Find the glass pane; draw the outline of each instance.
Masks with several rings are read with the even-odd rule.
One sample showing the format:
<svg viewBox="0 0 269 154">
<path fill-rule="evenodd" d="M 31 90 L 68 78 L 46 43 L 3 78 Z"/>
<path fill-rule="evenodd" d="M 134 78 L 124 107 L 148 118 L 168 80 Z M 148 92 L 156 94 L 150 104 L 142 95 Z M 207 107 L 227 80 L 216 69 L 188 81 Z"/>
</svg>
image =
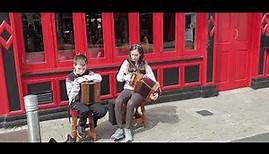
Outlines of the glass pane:
<svg viewBox="0 0 269 154">
<path fill-rule="evenodd" d="M 43 41 L 43 37 L 41 19 L 41 14 L 39 13 L 22 13 L 23 31 L 25 47 L 26 55 L 26 63 L 41 63 L 45 62 L 45 58 Z"/>
<path fill-rule="evenodd" d="M 104 57 L 104 52 L 103 35 L 102 18 L 102 14 L 100 13 L 86 13 L 86 19 L 87 35 L 88 53 L 89 57 L 91 58 L 95 58 Z"/>
<path fill-rule="evenodd" d="M 164 86 L 175 85 L 177 85 L 179 80 L 179 68 L 177 67 L 173 68 L 168 68 L 164 69 L 164 74 L 163 72 L 164 80 L 163 78 L 164 82 L 163 81 L 164 85 Z"/>
<path fill-rule="evenodd" d="M 101 95 L 106 95 L 110 94 L 110 87 L 109 84 L 110 86 L 109 82 L 110 84 L 109 79 L 109 75 L 102 75 L 101 88 Z"/>
<path fill-rule="evenodd" d="M 199 65 L 194 65 L 196 66 L 186 66 L 185 69 L 185 83 L 196 82 L 200 81 L 199 80 Z"/>
<path fill-rule="evenodd" d="M 68 98 L 66 90 L 66 81 L 64 80 L 60 80 L 60 95 L 61 101 L 65 101 L 69 99 Z"/>
<path fill-rule="evenodd" d="M 196 32 L 196 13 L 185 13 L 185 40 L 184 38 L 185 42 L 185 48 L 188 49 L 195 49 Z"/>
<path fill-rule="evenodd" d="M 51 87 L 51 83 L 49 82 L 46 82 L 42 83 L 36 83 L 27 85 L 28 89 L 28 94 L 30 94 L 37 95 L 38 103 L 39 104 L 43 104 L 52 103 L 53 101 L 53 96 Z"/>
<path fill-rule="evenodd" d="M 151 13 L 140 13 L 140 20 L 139 18 L 140 24 L 140 43 L 141 41 L 144 49 L 145 54 L 146 53 L 152 53 L 153 51 L 153 14 Z"/>
<path fill-rule="evenodd" d="M 174 51 L 175 49 L 175 13 L 164 13 L 163 16 L 163 47 L 164 51 Z"/>
<path fill-rule="evenodd" d="M 114 13 L 114 22 L 115 40 L 116 54 L 119 55 L 128 55 L 129 47 L 129 34 L 128 13 Z"/>
<path fill-rule="evenodd" d="M 75 53 L 74 51 L 75 47 L 74 42 L 74 37 L 73 20 L 72 13 L 57 13 L 55 14 L 56 18 L 56 26 L 57 34 L 58 52 L 58 60 L 62 61 L 65 60 L 72 60 Z"/>
</svg>

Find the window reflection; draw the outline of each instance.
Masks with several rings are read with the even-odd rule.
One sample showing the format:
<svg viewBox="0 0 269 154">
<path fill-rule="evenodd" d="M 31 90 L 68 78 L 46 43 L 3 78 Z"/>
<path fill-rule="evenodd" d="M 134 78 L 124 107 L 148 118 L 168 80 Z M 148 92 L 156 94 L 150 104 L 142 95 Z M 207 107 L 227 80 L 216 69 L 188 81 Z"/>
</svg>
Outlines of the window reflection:
<svg viewBox="0 0 269 154">
<path fill-rule="evenodd" d="M 144 48 L 145 53 L 149 53 L 153 52 L 153 14 L 151 13 L 140 13 L 140 20 L 139 18 L 140 24 L 140 43 L 141 41 Z"/>
<path fill-rule="evenodd" d="M 75 49 L 74 42 L 74 35 L 73 24 L 73 20 L 72 13 L 57 13 L 55 14 L 56 18 L 56 26 L 57 34 L 58 52 L 58 60 L 62 61 L 63 60 L 69 60 L 73 58 L 74 54 L 74 47 Z"/>
<path fill-rule="evenodd" d="M 36 63 L 45 62 L 44 49 L 43 41 L 43 37 L 41 21 L 41 14 L 39 13 L 22 13 L 22 15 L 23 33 L 25 46 L 26 56 L 26 63 Z"/>
<path fill-rule="evenodd" d="M 174 51 L 175 49 L 175 13 L 164 13 L 163 16 L 163 46 L 164 51 Z"/>
<path fill-rule="evenodd" d="M 86 18 L 87 36 L 88 51 L 88 55 L 92 58 L 95 58 L 104 57 L 104 52 L 103 35 L 102 18 L 102 14 L 100 13 L 86 13 Z"/>
<path fill-rule="evenodd" d="M 195 45 L 196 31 L 196 13 L 185 13 L 185 40 L 184 38 L 185 42 L 185 48 L 190 49 L 195 49 Z"/>
<path fill-rule="evenodd" d="M 129 36 L 128 17 L 128 13 L 114 13 L 114 22 L 115 40 L 116 54 L 119 55 L 128 55 L 129 45 Z"/>
</svg>

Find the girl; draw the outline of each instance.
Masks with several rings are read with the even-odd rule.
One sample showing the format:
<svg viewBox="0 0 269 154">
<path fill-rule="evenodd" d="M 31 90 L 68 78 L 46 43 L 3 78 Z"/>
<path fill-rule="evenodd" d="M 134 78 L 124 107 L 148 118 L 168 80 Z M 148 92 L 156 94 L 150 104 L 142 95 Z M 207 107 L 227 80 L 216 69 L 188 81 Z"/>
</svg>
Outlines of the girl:
<svg viewBox="0 0 269 154">
<path fill-rule="evenodd" d="M 137 71 L 144 74 L 145 75 L 149 78 L 156 82 L 156 80 L 151 68 L 144 59 L 144 52 L 142 46 L 139 44 L 135 44 L 130 47 L 128 59 L 125 60 L 122 64 L 116 78 L 118 82 L 125 82 L 123 90 L 116 99 L 115 102 L 115 112 L 117 124 L 118 129 L 117 129 L 111 137 L 114 141 L 119 140 L 125 137 L 125 142 L 131 142 L 133 139 L 132 134 L 130 128 L 131 125 L 134 108 L 138 106 L 143 100 L 144 102 L 144 97 L 142 96 L 138 93 L 134 92 L 134 88 L 131 84 L 130 85 L 132 72 L 136 72 Z M 123 127 L 122 122 L 122 104 L 124 103 L 127 102 L 127 108 L 126 115 L 125 120 L 126 118 L 126 123 L 125 127 Z M 149 97 L 153 100 L 156 100 L 158 97 L 158 93 L 154 93 Z M 158 81 L 157 84 L 159 84 Z"/>
</svg>

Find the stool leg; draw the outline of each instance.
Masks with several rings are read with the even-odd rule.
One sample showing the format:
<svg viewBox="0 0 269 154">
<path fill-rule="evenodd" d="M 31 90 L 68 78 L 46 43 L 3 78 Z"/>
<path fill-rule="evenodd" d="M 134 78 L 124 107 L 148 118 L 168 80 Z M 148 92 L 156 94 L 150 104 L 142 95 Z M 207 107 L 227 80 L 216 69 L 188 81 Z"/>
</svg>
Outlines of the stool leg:
<svg viewBox="0 0 269 154">
<path fill-rule="evenodd" d="M 75 142 L 77 138 L 77 133 L 78 119 L 77 117 L 72 116 L 71 129 L 71 135 L 74 140 Z"/>
<path fill-rule="evenodd" d="M 93 116 L 89 116 L 88 118 L 89 122 L 89 127 L 90 131 L 89 129 L 88 134 L 89 138 L 90 138 L 94 141 L 98 140 L 97 139 L 97 136 L 96 131 L 94 125 L 94 123 Z"/>
<path fill-rule="evenodd" d="M 146 128 L 147 122 L 147 121 L 145 113 L 145 108 L 143 104 L 141 107 L 142 116 L 142 120 L 144 128 Z"/>
<path fill-rule="evenodd" d="M 138 108 L 137 106 L 134 110 L 135 110 L 133 115 L 132 124 L 134 126 L 138 125 L 140 122 L 139 118 L 140 120 L 140 115 L 138 111 L 139 106 Z"/>
</svg>

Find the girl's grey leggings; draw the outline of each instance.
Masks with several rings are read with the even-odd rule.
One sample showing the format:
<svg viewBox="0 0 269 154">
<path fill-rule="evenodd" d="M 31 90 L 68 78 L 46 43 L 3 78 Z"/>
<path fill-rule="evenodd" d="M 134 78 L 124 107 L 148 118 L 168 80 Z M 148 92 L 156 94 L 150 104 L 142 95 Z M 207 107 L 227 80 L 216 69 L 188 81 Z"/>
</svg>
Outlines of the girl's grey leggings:
<svg viewBox="0 0 269 154">
<path fill-rule="evenodd" d="M 125 116 L 126 122 L 126 128 L 130 128 L 132 120 L 132 119 L 134 112 L 134 108 L 140 105 L 144 99 L 140 94 L 128 89 L 124 89 L 118 96 L 115 101 L 115 113 L 116 117 L 117 125 L 119 128 L 123 128 L 122 123 L 122 117 L 123 113 L 122 108 L 123 103 L 126 103 L 127 101 L 127 105 L 126 118 Z"/>
</svg>

